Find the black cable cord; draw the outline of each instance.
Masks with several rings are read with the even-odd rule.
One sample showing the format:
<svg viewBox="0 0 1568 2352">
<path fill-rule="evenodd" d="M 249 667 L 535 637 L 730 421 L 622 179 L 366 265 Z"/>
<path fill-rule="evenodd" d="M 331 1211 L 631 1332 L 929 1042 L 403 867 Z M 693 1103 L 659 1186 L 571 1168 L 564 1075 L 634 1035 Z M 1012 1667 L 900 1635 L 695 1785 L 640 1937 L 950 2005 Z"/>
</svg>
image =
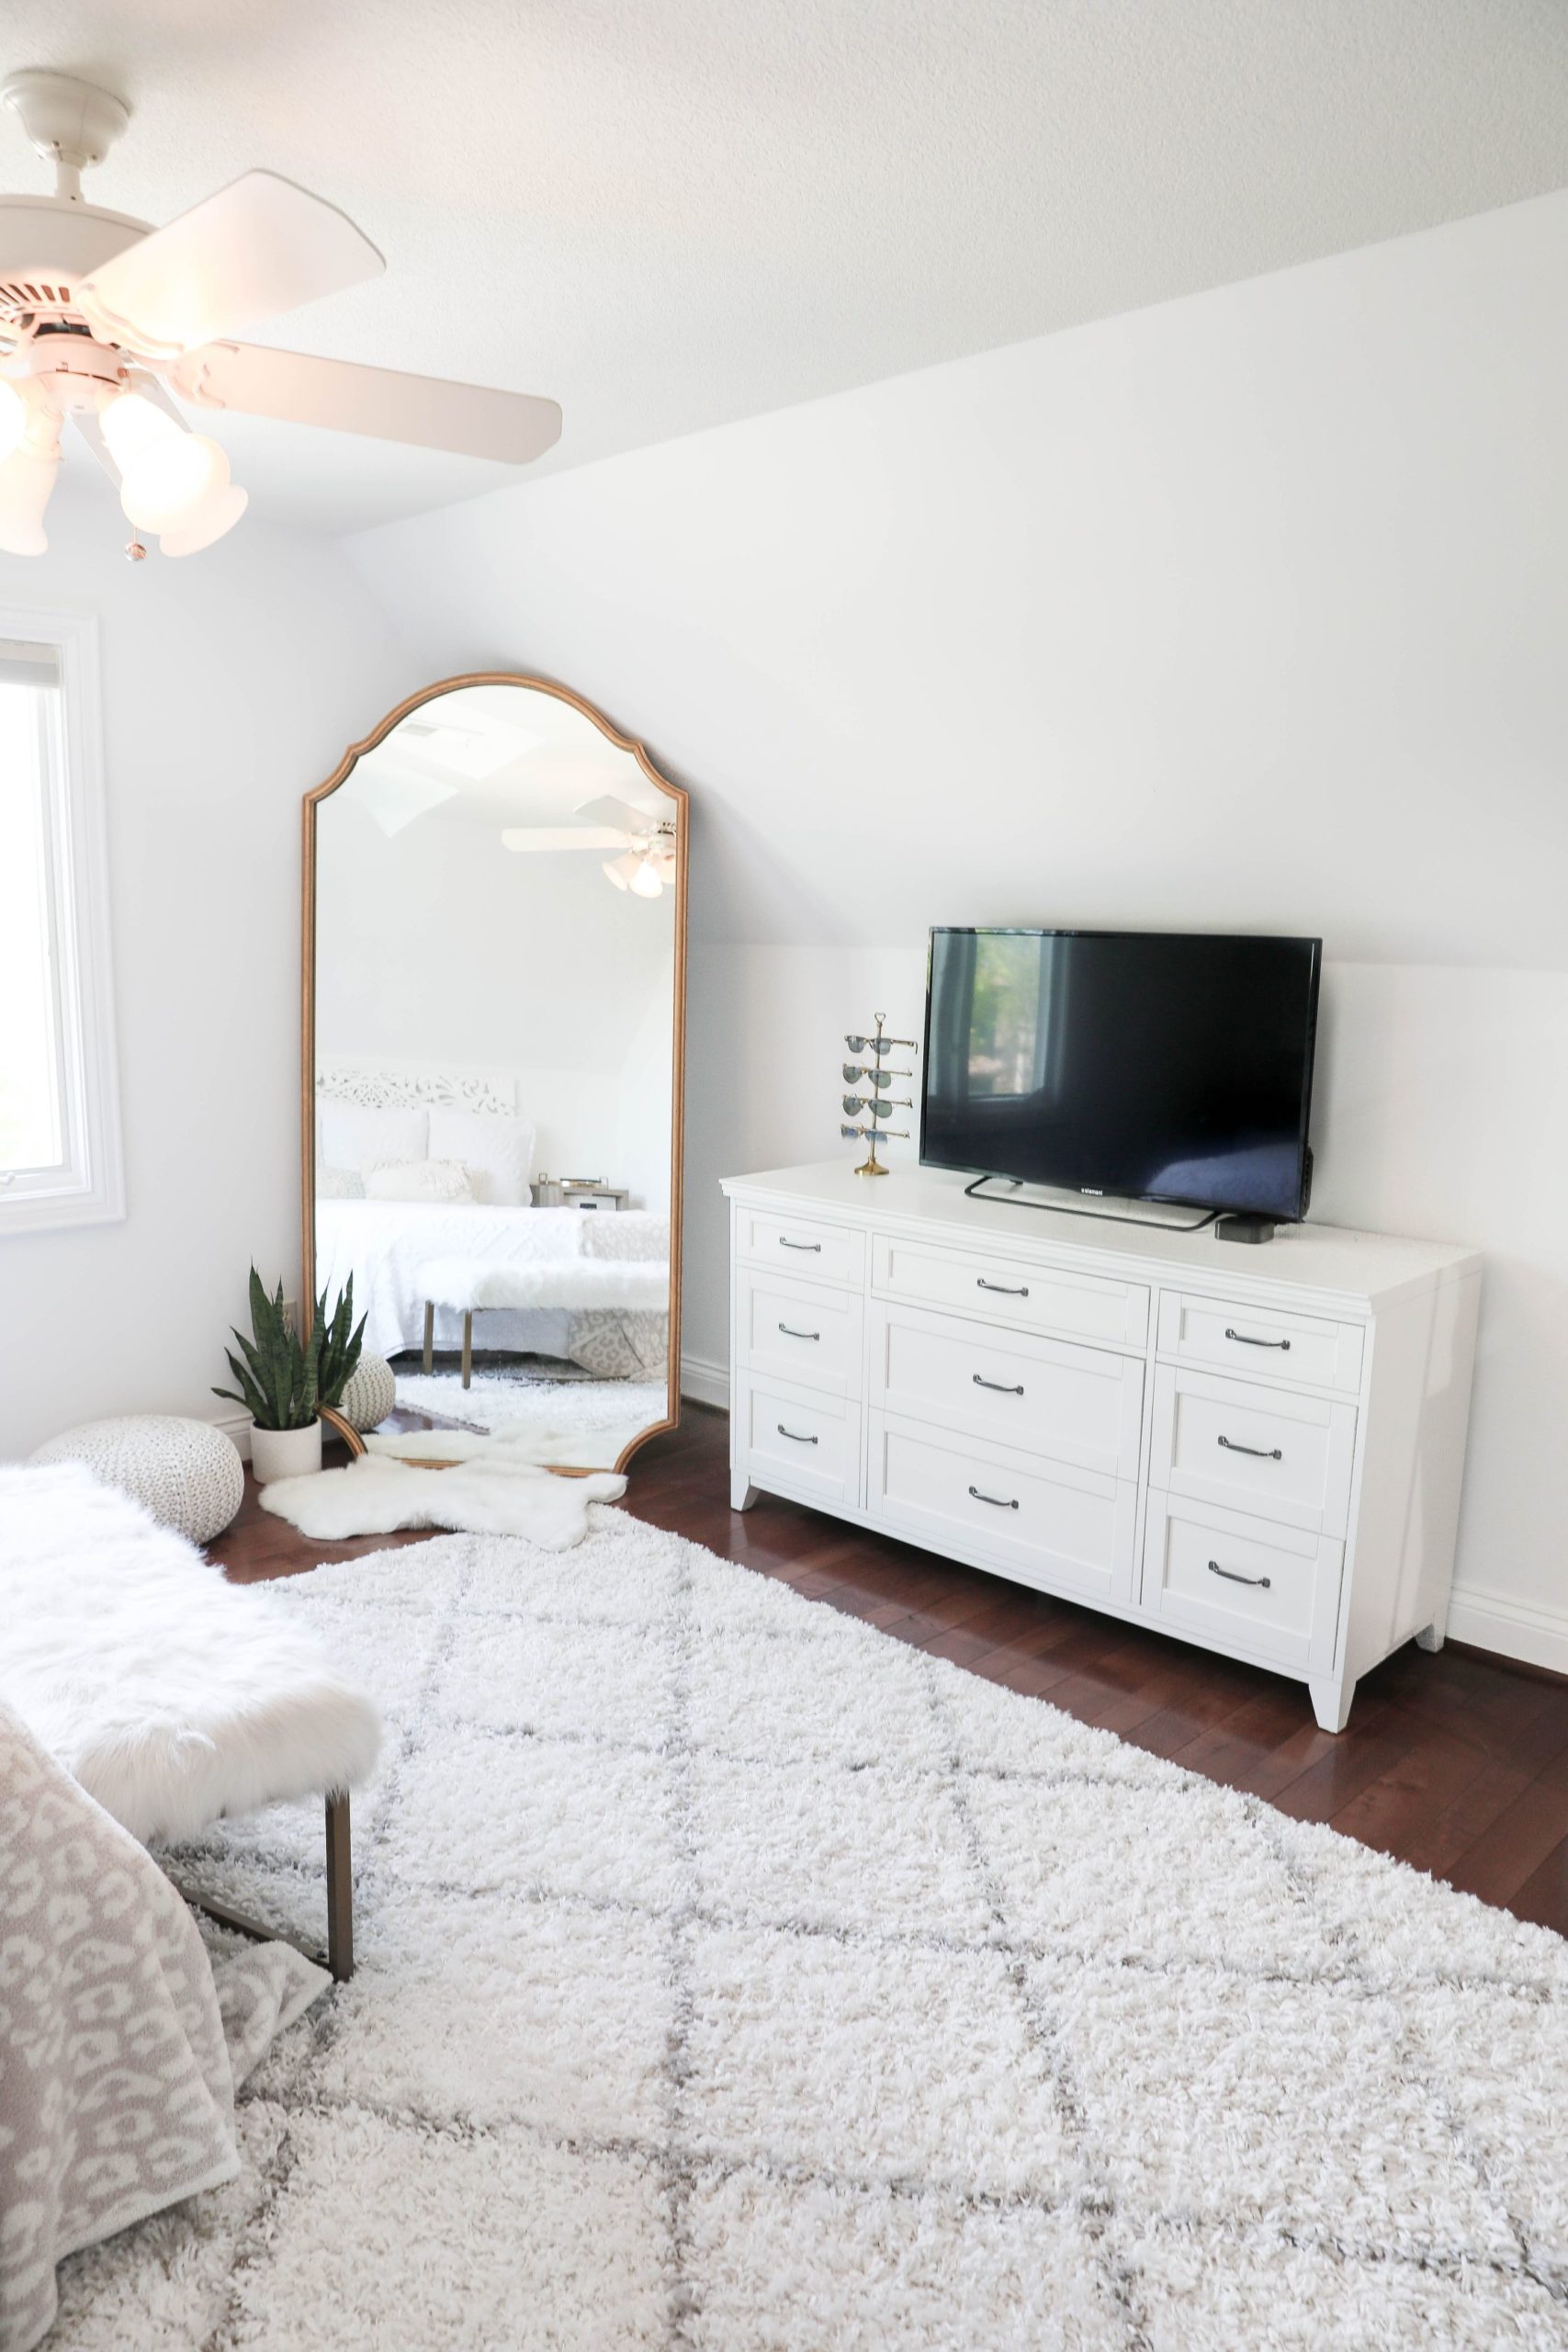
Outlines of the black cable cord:
<svg viewBox="0 0 1568 2352">
<path fill-rule="evenodd" d="M 1193 1233 L 1215 1223 L 1222 1212 L 1212 1209 L 1191 1224 L 1173 1225 L 1156 1217 L 1127 1216 L 1055 1202 L 1019 1201 L 979 1193 L 979 1186 L 996 1181 L 1010 1182 L 1015 1192 L 1021 1188 L 1022 1180 L 1000 1179 L 983 1174 L 964 1187 L 964 1197 L 990 1200 L 994 1204 L 1021 1206 L 1083 1216 L 1100 1222 L 1112 1222 L 1148 1229 L 1178 1233 Z"/>
</svg>

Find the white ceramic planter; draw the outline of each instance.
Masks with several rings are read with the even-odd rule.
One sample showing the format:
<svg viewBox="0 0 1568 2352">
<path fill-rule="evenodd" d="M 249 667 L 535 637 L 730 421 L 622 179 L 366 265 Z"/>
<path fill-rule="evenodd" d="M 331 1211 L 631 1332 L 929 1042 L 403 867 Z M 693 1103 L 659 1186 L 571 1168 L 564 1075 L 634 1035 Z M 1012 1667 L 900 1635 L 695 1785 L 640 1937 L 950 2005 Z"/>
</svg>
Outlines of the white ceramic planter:
<svg viewBox="0 0 1568 2352">
<path fill-rule="evenodd" d="M 318 1419 L 305 1428 L 284 1430 L 266 1430 L 251 1425 L 251 1459 L 253 1473 L 258 1484 L 319 1472 L 321 1465 L 321 1424 Z"/>
</svg>

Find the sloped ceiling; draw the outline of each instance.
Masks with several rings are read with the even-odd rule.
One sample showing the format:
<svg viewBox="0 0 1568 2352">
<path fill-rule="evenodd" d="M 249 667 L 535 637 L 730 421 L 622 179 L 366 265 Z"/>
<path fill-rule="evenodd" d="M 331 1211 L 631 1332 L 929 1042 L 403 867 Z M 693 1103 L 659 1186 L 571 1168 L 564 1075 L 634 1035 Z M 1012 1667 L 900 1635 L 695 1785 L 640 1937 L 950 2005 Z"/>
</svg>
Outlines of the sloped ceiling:
<svg viewBox="0 0 1568 2352">
<path fill-rule="evenodd" d="M 1568 182 L 1568 9 L 1551 0 L 10 0 L 0 69 L 49 65 L 106 81 L 132 105 L 131 130 L 87 190 L 93 199 L 161 221 L 254 164 L 297 177 L 349 210 L 389 258 L 386 277 L 280 323 L 270 339 L 337 356 L 554 394 L 565 404 L 566 435 L 546 469 L 570 466 L 1497 206 Z M 345 530 L 494 487 L 503 469 L 281 427 L 225 426 L 238 473 L 270 515 Z M 0 181 L 41 189 L 48 176 L 8 117 L 0 125 Z"/>
</svg>

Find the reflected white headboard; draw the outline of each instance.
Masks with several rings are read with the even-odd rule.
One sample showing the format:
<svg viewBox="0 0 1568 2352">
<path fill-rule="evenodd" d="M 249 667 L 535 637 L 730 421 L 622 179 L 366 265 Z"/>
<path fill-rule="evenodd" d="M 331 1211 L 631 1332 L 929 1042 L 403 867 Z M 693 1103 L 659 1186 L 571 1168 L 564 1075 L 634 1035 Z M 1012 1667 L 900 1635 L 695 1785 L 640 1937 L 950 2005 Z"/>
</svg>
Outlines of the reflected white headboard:
<svg viewBox="0 0 1568 2352">
<path fill-rule="evenodd" d="M 436 1104 L 486 1112 L 515 1112 L 517 1097 L 516 1074 L 502 1070 L 411 1064 L 375 1064 L 341 1057 L 321 1057 L 317 1071 L 316 1087 L 318 1097 L 376 1108 L 405 1108 L 414 1104 Z"/>
</svg>

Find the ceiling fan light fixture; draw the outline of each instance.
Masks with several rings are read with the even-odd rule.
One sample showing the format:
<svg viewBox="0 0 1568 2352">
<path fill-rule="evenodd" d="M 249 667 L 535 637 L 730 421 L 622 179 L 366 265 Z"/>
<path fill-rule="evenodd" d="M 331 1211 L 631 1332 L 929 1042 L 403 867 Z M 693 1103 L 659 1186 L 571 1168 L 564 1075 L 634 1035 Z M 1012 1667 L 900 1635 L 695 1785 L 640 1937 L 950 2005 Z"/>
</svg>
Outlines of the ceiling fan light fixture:
<svg viewBox="0 0 1568 2352">
<path fill-rule="evenodd" d="M 602 869 L 605 876 L 617 889 L 624 891 L 633 885 L 633 877 L 639 870 L 641 861 L 636 853 L 628 852 L 618 858 L 604 863 Z"/>
<path fill-rule="evenodd" d="M 646 854 L 637 861 L 636 871 L 629 878 L 628 887 L 632 893 L 645 899 L 656 899 L 661 895 L 664 887 L 656 859 L 650 854 Z"/>
</svg>

